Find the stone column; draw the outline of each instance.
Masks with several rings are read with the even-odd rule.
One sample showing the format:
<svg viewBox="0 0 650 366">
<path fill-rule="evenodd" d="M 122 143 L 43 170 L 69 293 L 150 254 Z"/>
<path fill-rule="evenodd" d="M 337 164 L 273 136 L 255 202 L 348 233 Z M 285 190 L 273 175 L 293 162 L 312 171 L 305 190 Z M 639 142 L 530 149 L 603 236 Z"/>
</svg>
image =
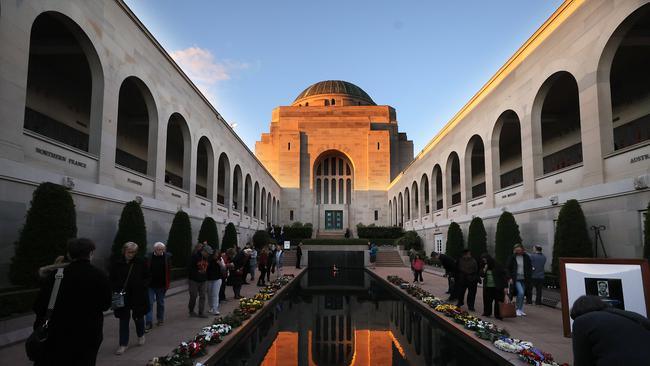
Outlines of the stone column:
<svg viewBox="0 0 650 366">
<path fill-rule="evenodd" d="M 497 166 L 497 170 L 494 169 L 495 155 L 496 153 L 496 163 L 499 164 L 498 142 L 497 145 L 497 149 L 494 149 L 490 138 L 484 145 L 484 164 L 485 194 L 486 197 L 484 209 L 494 207 L 494 197 L 495 185 L 499 178 L 500 173 Z"/>
<path fill-rule="evenodd" d="M 522 146 L 521 156 L 522 162 L 523 188 L 523 195 L 522 200 L 532 199 L 536 198 L 535 185 L 535 178 L 542 173 L 542 149 L 540 117 L 537 118 L 537 125 L 533 127 L 533 121 L 530 108 L 527 108 L 521 117 L 520 126 Z"/>
<path fill-rule="evenodd" d="M 584 187 L 604 183 L 604 162 L 603 157 L 605 150 L 613 151 L 613 136 L 611 116 L 611 98 L 609 101 L 610 110 L 608 119 L 600 116 L 600 108 L 598 86 L 596 82 L 596 72 L 589 73 L 578 79 L 581 138 L 583 155 L 583 173 L 582 186 Z"/>
<path fill-rule="evenodd" d="M 97 179 L 99 184 L 110 186 L 114 186 L 115 164 L 115 160 L 117 141 L 118 107 L 119 107 L 119 91 L 120 85 L 115 84 L 116 77 L 107 75 L 104 83 L 103 100 L 103 113 L 100 133 L 98 134 L 99 140 L 99 150 L 98 175 Z M 91 130 L 89 146 L 93 144 L 93 133 Z M 94 104 L 91 108 L 95 108 Z"/>
</svg>

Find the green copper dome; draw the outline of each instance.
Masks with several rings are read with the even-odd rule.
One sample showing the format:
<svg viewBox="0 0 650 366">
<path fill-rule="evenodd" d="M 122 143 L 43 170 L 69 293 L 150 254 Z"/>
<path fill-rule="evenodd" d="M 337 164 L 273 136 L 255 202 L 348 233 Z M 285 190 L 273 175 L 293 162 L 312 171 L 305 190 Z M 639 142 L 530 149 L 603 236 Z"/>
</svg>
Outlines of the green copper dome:
<svg viewBox="0 0 650 366">
<path fill-rule="evenodd" d="M 308 87 L 302 92 L 298 96 L 294 101 L 294 103 L 304 98 L 307 98 L 319 95 L 334 94 L 343 94 L 348 95 L 354 98 L 363 100 L 373 105 L 377 105 L 375 103 L 366 92 L 359 87 L 349 82 L 338 80 L 328 80 L 316 83 Z"/>
</svg>

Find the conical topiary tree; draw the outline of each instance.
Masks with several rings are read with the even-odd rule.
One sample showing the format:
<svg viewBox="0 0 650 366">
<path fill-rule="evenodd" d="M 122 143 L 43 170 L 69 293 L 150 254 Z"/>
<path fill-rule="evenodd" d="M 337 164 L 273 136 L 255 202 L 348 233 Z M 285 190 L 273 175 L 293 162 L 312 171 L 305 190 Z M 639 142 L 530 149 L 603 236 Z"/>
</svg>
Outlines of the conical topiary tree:
<svg viewBox="0 0 650 366">
<path fill-rule="evenodd" d="M 51 264 L 57 256 L 65 254 L 67 241 L 72 238 L 76 237 L 77 232 L 75 207 L 72 197 L 66 188 L 57 184 L 47 182 L 39 185 L 33 193 L 32 200 L 26 215 L 26 219 L 15 248 L 15 254 L 11 261 L 9 277 L 12 283 L 17 285 L 30 286 L 37 285 L 38 281 L 37 271 L 40 266 Z"/>
<path fill-rule="evenodd" d="M 468 248 L 472 252 L 472 256 L 478 259 L 483 253 L 487 253 L 487 235 L 482 219 L 479 217 L 474 217 L 471 222 L 469 227 L 468 234 L 468 242 L 467 240 Z"/>
<path fill-rule="evenodd" d="M 577 200 L 571 199 L 566 202 L 562 207 L 559 213 L 556 225 L 554 240 L 552 269 L 554 274 L 559 274 L 559 257 L 593 257 L 593 246 L 589 236 L 585 216 Z"/>
<path fill-rule="evenodd" d="M 225 229 L 224 235 L 221 248 L 223 252 L 224 251 L 230 248 L 237 246 L 237 232 L 235 227 L 233 223 L 228 223 Z"/>
<path fill-rule="evenodd" d="M 138 255 L 143 256 L 146 252 L 147 247 L 146 228 L 143 213 L 140 204 L 136 201 L 131 201 L 126 203 L 122 211 L 118 226 L 118 230 L 115 236 L 111 253 L 114 259 L 122 255 L 121 249 L 126 242 L 133 242 L 138 244 Z"/>
<path fill-rule="evenodd" d="M 449 256 L 457 259 L 461 256 L 464 248 L 464 243 L 463 234 L 461 229 L 458 223 L 452 222 L 449 226 L 447 236 L 446 249 L 445 254 Z"/>
<path fill-rule="evenodd" d="M 649 262 L 650 260 L 650 203 L 649 201 L 644 222 L 644 258 L 646 258 Z"/>
<path fill-rule="evenodd" d="M 495 259 L 504 266 L 508 258 L 512 253 L 514 245 L 522 242 L 518 225 L 513 215 L 509 211 L 504 211 L 499 218 L 497 225 L 495 239 Z"/>
<path fill-rule="evenodd" d="M 252 238 L 253 244 L 254 246 L 258 251 L 265 247 L 269 244 L 271 239 L 270 236 L 267 231 L 263 230 L 259 230 L 254 233 L 254 234 Z"/>
<path fill-rule="evenodd" d="M 187 267 L 192 246 L 192 236 L 190 220 L 188 214 L 181 210 L 175 215 L 170 229 L 167 244 L 168 249 L 172 256 L 172 265 L 175 267 Z"/>
<path fill-rule="evenodd" d="M 205 217 L 200 228 L 198 236 L 198 242 L 202 244 L 205 240 L 215 251 L 219 249 L 218 231 L 217 226 L 215 220 L 210 217 Z"/>
</svg>

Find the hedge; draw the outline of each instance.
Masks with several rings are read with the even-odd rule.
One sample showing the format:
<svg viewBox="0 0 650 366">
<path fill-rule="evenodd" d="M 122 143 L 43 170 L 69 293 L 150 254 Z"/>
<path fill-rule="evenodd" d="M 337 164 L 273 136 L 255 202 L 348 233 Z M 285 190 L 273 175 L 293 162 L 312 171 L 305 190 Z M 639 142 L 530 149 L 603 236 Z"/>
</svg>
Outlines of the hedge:
<svg viewBox="0 0 650 366">
<path fill-rule="evenodd" d="M 397 239 L 403 236 L 404 232 L 403 228 L 395 226 L 369 226 L 357 225 L 357 234 L 359 238 L 376 239 Z"/>
<path fill-rule="evenodd" d="M 585 216 L 577 200 L 572 199 L 565 202 L 558 215 L 556 226 L 553 251 L 552 272 L 557 275 L 559 274 L 559 257 L 593 257 L 593 247 L 588 232 Z"/>
<path fill-rule="evenodd" d="M 446 247 L 446 252 L 445 254 L 455 259 L 459 258 L 462 254 L 464 247 L 464 240 L 462 230 L 459 225 L 459 224 L 455 222 L 451 222 L 448 229 Z"/>
<path fill-rule="evenodd" d="M 364 239 L 306 239 L 301 242 L 305 245 L 363 245 L 367 247 L 368 240 Z"/>
<path fill-rule="evenodd" d="M 278 239 L 283 231 L 283 239 L 291 241 L 299 241 L 305 239 L 311 239 L 313 231 L 312 225 L 308 223 L 303 225 L 303 224 L 299 222 L 295 222 L 290 226 L 284 226 L 284 232 L 281 226 L 274 226 L 275 236 L 276 239 Z"/>
<path fill-rule="evenodd" d="M 30 312 L 32 311 L 32 307 L 35 302 L 40 290 L 38 289 L 24 289 L 20 290 L 16 290 L 2 293 L 0 293 L 0 318 L 8 317 L 13 314 L 20 314 Z"/>
<path fill-rule="evenodd" d="M 237 232 L 234 224 L 231 222 L 226 225 L 223 239 L 222 240 L 221 251 L 225 251 L 231 248 L 238 246 Z"/>
<path fill-rule="evenodd" d="M 469 227 L 468 232 L 467 244 L 468 248 L 471 252 L 472 256 L 478 260 L 482 254 L 487 253 L 487 234 L 482 220 L 479 216 L 472 219 Z"/>
<path fill-rule="evenodd" d="M 200 228 L 197 241 L 200 243 L 207 242 L 210 247 L 215 250 L 219 250 L 219 246 L 218 229 L 215 221 L 213 218 L 206 216 L 204 219 Z"/>
<path fill-rule="evenodd" d="M 514 245 L 522 243 L 522 241 L 518 225 L 513 215 L 509 211 L 504 211 L 499 218 L 496 229 L 495 238 L 495 260 L 504 266 L 510 255 L 512 255 Z"/>
<path fill-rule="evenodd" d="M 189 261 L 192 248 L 192 240 L 191 223 L 188 214 L 181 210 L 175 214 L 169 233 L 167 243 L 167 248 L 172 254 L 172 265 L 175 267 L 185 267 Z"/>
</svg>

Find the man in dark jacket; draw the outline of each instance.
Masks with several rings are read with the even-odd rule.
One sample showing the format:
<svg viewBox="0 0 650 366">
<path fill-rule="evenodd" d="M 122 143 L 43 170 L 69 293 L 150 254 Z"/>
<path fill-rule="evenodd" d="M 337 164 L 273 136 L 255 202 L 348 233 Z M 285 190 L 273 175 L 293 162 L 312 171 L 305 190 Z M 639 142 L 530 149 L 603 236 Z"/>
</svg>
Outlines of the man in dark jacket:
<svg viewBox="0 0 650 366">
<path fill-rule="evenodd" d="M 157 326 L 164 325 L 165 296 L 166 292 L 169 288 L 170 283 L 171 265 L 171 255 L 166 250 L 166 245 L 160 242 L 156 242 L 153 247 L 153 252 L 148 254 L 146 263 L 151 275 L 151 279 L 148 290 L 149 302 L 149 307 L 146 319 L 145 331 L 152 329 L 153 313 L 153 305 L 156 304 L 156 310 Z"/>
<path fill-rule="evenodd" d="M 479 281 L 479 271 L 477 262 L 472 255 L 471 250 L 465 249 L 462 256 L 458 261 L 457 282 L 457 291 L 458 301 L 457 306 L 462 307 L 464 304 L 465 291 L 467 290 L 467 306 L 470 311 L 475 311 L 474 304 L 475 306 L 475 300 L 477 289 L 477 285 Z"/>
<path fill-rule="evenodd" d="M 209 264 L 208 258 L 214 253 L 212 248 L 208 245 L 202 247 L 201 251 L 191 256 L 188 274 L 189 282 L 189 289 L 190 297 L 188 306 L 189 310 L 189 315 L 193 317 L 197 316 L 194 310 L 197 298 L 198 296 L 199 303 L 198 305 L 198 317 L 203 318 L 207 318 L 204 312 L 207 292 L 207 271 Z"/>
<path fill-rule="evenodd" d="M 431 253 L 431 257 L 436 258 L 440 262 L 443 267 L 445 271 L 445 275 L 448 280 L 448 289 L 446 293 L 451 295 L 448 301 L 455 301 L 455 292 L 454 290 L 457 265 L 455 259 L 442 253 L 438 253 L 434 251 Z"/>
<path fill-rule="evenodd" d="M 571 310 L 571 317 L 574 321 L 572 338 L 573 342 L 574 366 L 604 366 L 609 365 L 644 366 L 649 364 L 650 354 L 650 321 L 641 315 L 634 312 L 613 308 L 596 296 L 582 296 L 575 301 Z"/>
<path fill-rule="evenodd" d="M 532 277 L 532 266 L 530 258 L 525 252 L 524 247 L 520 244 L 515 244 L 513 251 L 513 255 L 508 258 L 506 268 L 510 279 L 508 283 L 514 285 L 517 299 L 516 302 L 516 312 L 517 316 L 526 316 L 526 314 L 523 310 L 524 302 L 524 296 L 526 292 L 526 288 L 530 286 L 530 282 Z"/>
<path fill-rule="evenodd" d="M 68 244 L 68 253 L 71 263 L 65 267 L 53 313 L 48 323 L 49 331 L 49 337 L 45 346 L 46 350 L 44 358 L 36 361 L 36 365 L 95 365 L 97 353 L 103 338 L 103 312 L 111 306 L 111 289 L 109 280 L 105 273 L 92 265 L 90 261 L 96 245 L 90 240 L 80 238 L 71 240 Z M 50 297 L 54 282 L 54 270 L 45 281 L 34 305 L 36 316 L 34 327 L 40 326 L 44 322 Z"/>
</svg>

